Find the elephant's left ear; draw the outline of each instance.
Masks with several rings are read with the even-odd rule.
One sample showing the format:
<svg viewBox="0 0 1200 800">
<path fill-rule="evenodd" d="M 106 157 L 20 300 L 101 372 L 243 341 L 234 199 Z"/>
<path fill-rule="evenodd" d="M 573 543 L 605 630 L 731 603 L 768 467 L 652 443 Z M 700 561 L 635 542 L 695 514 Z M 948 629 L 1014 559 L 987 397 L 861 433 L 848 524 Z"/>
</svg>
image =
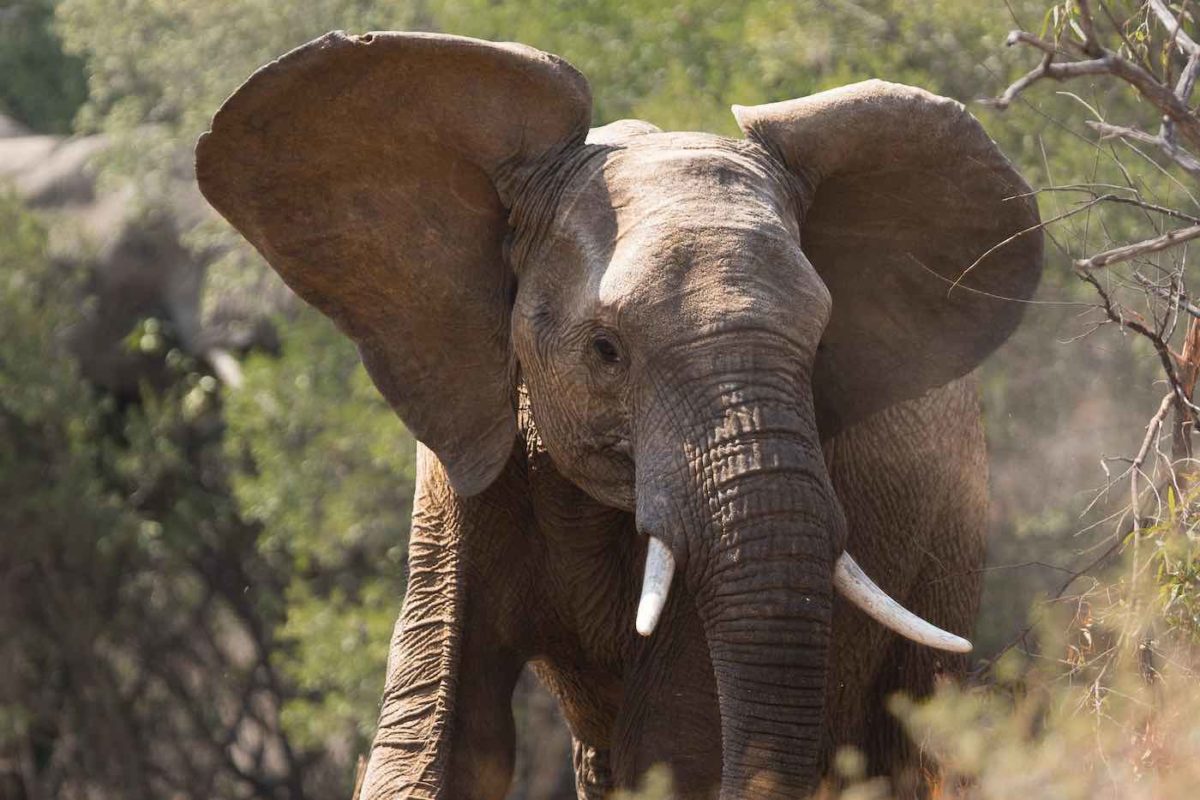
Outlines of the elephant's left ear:
<svg viewBox="0 0 1200 800">
<path fill-rule="evenodd" d="M 912 87 L 869 80 L 793 101 L 732 109 L 744 133 L 779 158 L 799 181 L 802 193 L 801 246 L 832 294 L 834 308 L 815 363 L 814 396 L 823 437 L 896 402 L 910 399 L 969 372 L 1010 335 L 1022 316 L 1025 300 L 1035 292 L 1042 268 L 1042 238 L 1036 204 L 1027 184 L 962 104 Z"/>
</svg>

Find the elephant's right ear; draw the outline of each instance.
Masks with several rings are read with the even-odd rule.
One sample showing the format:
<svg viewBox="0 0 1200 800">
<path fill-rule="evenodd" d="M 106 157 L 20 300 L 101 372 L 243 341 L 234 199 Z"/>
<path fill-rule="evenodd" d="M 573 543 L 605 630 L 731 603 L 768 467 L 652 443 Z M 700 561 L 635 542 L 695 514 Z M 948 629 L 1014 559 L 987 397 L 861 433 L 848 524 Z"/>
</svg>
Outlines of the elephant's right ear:
<svg viewBox="0 0 1200 800">
<path fill-rule="evenodd" d="M 356 342 L 371 378 L 416 437 L 439 455 L 457 492 L 470 496 L 489 486 L 505 465 L 515 440 L 515 365 L 508 338 L 513 278 L 503 258 L 510 190 L 536 166 L 585 140 L 592 106 L 587 81 L 565 61 L 530 48 L 441 35 L 380 33 L 352 37 L 336 31 L 301 47 L 259 70 L 227 100 L 196 147 L 196 173 L 202 193 L 261 253 L 299 295 L 329 316 Z"/>
</svg>

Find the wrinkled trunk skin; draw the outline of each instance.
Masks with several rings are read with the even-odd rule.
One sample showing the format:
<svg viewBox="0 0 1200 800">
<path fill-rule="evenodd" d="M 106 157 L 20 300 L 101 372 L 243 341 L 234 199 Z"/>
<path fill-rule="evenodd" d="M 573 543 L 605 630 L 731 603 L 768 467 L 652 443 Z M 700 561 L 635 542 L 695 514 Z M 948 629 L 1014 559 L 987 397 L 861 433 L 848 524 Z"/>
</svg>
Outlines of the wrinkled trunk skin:
<svg viewBox="0 0 1200 800">
<path fill-rule="evenodd" d="M 722 800 L 802 796 L 816 788 L 824 709 L 831 609 L 831 560 L 826 526 L 813 523 L 812 506 L 807 511 L 796 502 L 797 498 L 820 496 L 794 487 L 780 489 L 780 476 L 754 475 L 733 481 L 740 508 L 727 534 L 704 555 L 709 573 L 698 588 L 699 608 L 709 646 L 719 697 L 723 746 Z M 796 475 L 794 483 L 809 480 Z"/>
<path fill-rule="evenodd" d="M 722 746 L 721 800 L 802 797 L 815 790 L 819 778 L 832 600 L 832 566 L 844 543 L 845 522 L 826 473 L 810 403 L 785 366 L 764 376 L 763 370 L 746 370 L 705 381 L 707 399 L 696 401 L 696 381 L 687 381 L 688 394 L 667 392 L 655 399 L 661 411 L 639 437 L 638 523 L 643 532 L 658 536 L 671 546 L 698 609 L 707 640 L 718 693 Z M 753 386 L 743 379 L 753 373 Z"/>
</svg>

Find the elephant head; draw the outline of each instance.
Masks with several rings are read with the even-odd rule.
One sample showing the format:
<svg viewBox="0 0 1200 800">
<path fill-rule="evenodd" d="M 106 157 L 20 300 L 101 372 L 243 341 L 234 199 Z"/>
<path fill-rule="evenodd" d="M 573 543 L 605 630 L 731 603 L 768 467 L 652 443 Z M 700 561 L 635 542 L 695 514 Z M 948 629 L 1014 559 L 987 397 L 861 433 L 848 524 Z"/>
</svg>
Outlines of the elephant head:
<svg viewBox="0 0 1200 800">
<path fill-rule="evenodd" d="M 518 432 L 517 387 L 525 386 L 536 430 L 559 472 L 599 501 L 631 512 L 650 542 L 636 629 L 651 634 L 677 570 L 703 622 L 718 690 L 723 756 L 721 797 L 796 796 L 817 780 L 833 591 L 836 587 L 884 621 L 925 642 L 960 651 L 970 645 L 913 617 L 879 592 L 844 553 L 845 521 L 824 465 L 821 441 L 874 412 L 966 374 L 1011 333 L 1041 273 L 1041 236 L 1018 236 L 1038 223 L 1026 185 L 962 105 L 913 88 L 871 81 L 789 102 L 733 110 L 746 138 L 660 131 L 647 123 L 624 120 L 590 132 L 590 88 L 569 63 L 529 48 L 440 35 L 331 33 L 261 69 L 227 101 L 197 146 L 197 174 L 202 191 L 301 296 L 328 314 L 356 343 L 375 383 L 413 433 L 439 457 L 456 492 L 468 496 L 488 488 L 509 459 Z"/>
<path fill-rule="evenodd" d="M 94 161 L 112 146 L 106 135 L 68 137 L 32 134 L 0 115 L 0 192 L 11 188 L 27 207 L 40 215 L 48 230 L 48 254 L 58 264 L 85 272 L 85 292 L 93 298 L 66 339 L 87 380 L 123 398 L 138 398 L 143 383 L 161 387 L 173 379 L 161 356 L 133 352 L 124 344 L 137 324 L 149 316 L 167 321 L 185 352 L 208 361 L 214 373 L 226 384 L 237 385 L 241 370 L 228 348 L 243 348 L 270 339 L 260 318 L 242 320 L 241 330 L 231 332 L 202 324 L 202 289 L 208 264 L 219 255 L 214 252 L 198 253 L 184 243 L 185 234 L 214 215 L 190 181 L 175 180 L 170 203 L 145 214 L 133 211 L 137 190 L 131 181 L 101 182 L 97 177 Z"/>
</svg>

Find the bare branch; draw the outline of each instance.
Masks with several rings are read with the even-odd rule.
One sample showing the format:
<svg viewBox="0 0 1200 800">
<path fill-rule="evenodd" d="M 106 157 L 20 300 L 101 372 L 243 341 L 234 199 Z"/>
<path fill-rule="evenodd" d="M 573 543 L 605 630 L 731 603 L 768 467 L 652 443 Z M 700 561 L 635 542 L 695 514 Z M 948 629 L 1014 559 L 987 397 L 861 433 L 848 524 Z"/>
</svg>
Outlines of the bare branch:
<svg viewBox="0 0 1200 800">
<path fill-rule="evenodd" d="M 1001 110 L 1007 109 L 1012 102 L 1026 89 L 1041 79 L 1047 76 L 1049 67 L 1053 64 L 1054 52 L 1048 52 L 1039 66 L 1027 73 L 1009 86 L 1002 95 L 987 102 L 991 105 Z"/>
<path fill-rule="evenodd" d="M 1132 478 L 1136 486 L 1136 478 L 1139 469 L 1143 466 L 1155 439 L 1176 399 L 1174 392 L 1169 392 L 1162 398 L 1158 410 L 1147 424 L 1146 433 L 1138 452 L 1132 463 Z"/>
<path fill-rule="evenodd" d="M 1162 0 L 1147 0 L 1147 5 L 1163 26 L 1167 29 L 1179 50 L 1186 55 L 1193 56 L 1200 53 L 1200 46 L 1182 30 L 1182 20 L 1174 16 Z"/>
<path fill-rule="evenodd" d="M 1164 119 L 1162 131 L 1159 135 L 1154 135 L 1138 129 L 1101 122 L 1087 121 L 1086 124 L 1099 132 L 1102 139 L 1116 138 L 1137 141 L 1157 146 L 1181 168 L 1195 177 L 1200 177 L 1200 160 L 1174 142 L 1174 126 L 1169 119 Z"/>
<path fill-rule="evenodd" d="M 1022 30 L 1013 30 L 1008 34 L 1005 44 L 1010 47 L 1020 43 L 1026 44 L 1036 48 L 1050 55 L 1059 55 L 1059 50 L 1055 44 L 1042 39 L 1034 35 Z"/>
<path fill-rule="evenodd" d="M 1101 134 L 1101 139 L 1124 138 L 1155 145 L 1162 146 L 1163 142 L 1159 136 L 1134 128 L 1089 120 L 1084 123 Z"/>
<path fill-rule="evenodd" d="M 1182 221 L 1191 222 L 1195 224 L 1200 224 L 1200 217 L 1187 214 L 1178 210 L 1156 204 L 1146 202 L 1139 199 L 1112 195 L 1103 195 L 1097 198 L 1102 201 L 1130 205 L 1149 211 L 1169 216 Z"/>
<path fill-rule="evenodd" d="M 1200 50 L 1190 56 L 1186 66 L 1181 73 L 1175 89 L 1176 96 L 1183 103 L 1189 103 L 1197 79 L 1200 75 Z"/>
<path fill-rule="evenodd" d="M 1077 273 L 1082 280 L 1091 285 L 1101 299 L 1102 308 L 1109 319 L 1127 329 L 1148 339 L 1154 347 L 1167 380 L 1178 402 L 1195 413 L 1200 411 L 1192 402 L 1190 397 L 1185 394 L 1176 365 L 1175 357 L 1166 341 L 1157 333 L 1146 325 L 1140 316 L 1135 314 L 1131 315 L 1124 313 L 1120 307 L 1114 304 L 1110 295 L 1091 272 L 1081 271 Z"/>
<path fill-rule="evenodd" d="M 1133 272 L 1133 278 L 1149 292 L 1170 303 L 1174 304 L 1181 310 L 1193 317 L 1200 319 L 1200 308 L 1191 302 L 1187 296 L 1181 292 L 1173 292 L 1159 285 L 1155 284 L 1140 272 Z"/>
<path fill-rule="evenodd" d="M 1010 85 L 992 104 L 1001 109 L 1006 108 L 1028 87 L 1045 78 L 1062 81 L 1090 75 L 1111 75 L 1130 84 L 1165 117 L 1164 124 L 1168 127 L 1161 141 L 1173 141 L 1176 127 L 1193 149 L 1200 150 L 1200 122 L 1189 108 L 1187 99 L 1196 79 L 1194 73 L 1200 66 L 1186 68 L 1180 86 L 1168 87 L 1146 68 L 1101 46 L 1096 38 L 1090 8 L 1087 2 L 1080 2 L 1080 26 L 1085 40 L 1081 49 L 1090 59 L 1078 61 L 1055 60 L 1063 55 L 1056 45 L 1022 31 L 1011 32 L 1006 40 L 1008 46 L 1024 44 L 1042 52 L 1043 58 L 1039 65 Z M 1200 48 L 1193 40 L 1180 30 L 1179 21 L 1164 8 L 1168 21 L 1162 23 L 1169 25 L 1179 46 L 1185 48 Z M 1180 96 L 1178 89 L 1187 89 L 1188 95 Z"/>
<path fill-rule="evenodd" d="M 1196 238 L 1200 238 L 1200 225 L 1194 225 L 1186 228 L 1174 229 L 1154 238 L 1112 249 L 1087 258 L 1075 260 L 1075 268 L 1085 272 L 1123 262 L 1148 254 L 1168 249 Z"/>
</svg>

